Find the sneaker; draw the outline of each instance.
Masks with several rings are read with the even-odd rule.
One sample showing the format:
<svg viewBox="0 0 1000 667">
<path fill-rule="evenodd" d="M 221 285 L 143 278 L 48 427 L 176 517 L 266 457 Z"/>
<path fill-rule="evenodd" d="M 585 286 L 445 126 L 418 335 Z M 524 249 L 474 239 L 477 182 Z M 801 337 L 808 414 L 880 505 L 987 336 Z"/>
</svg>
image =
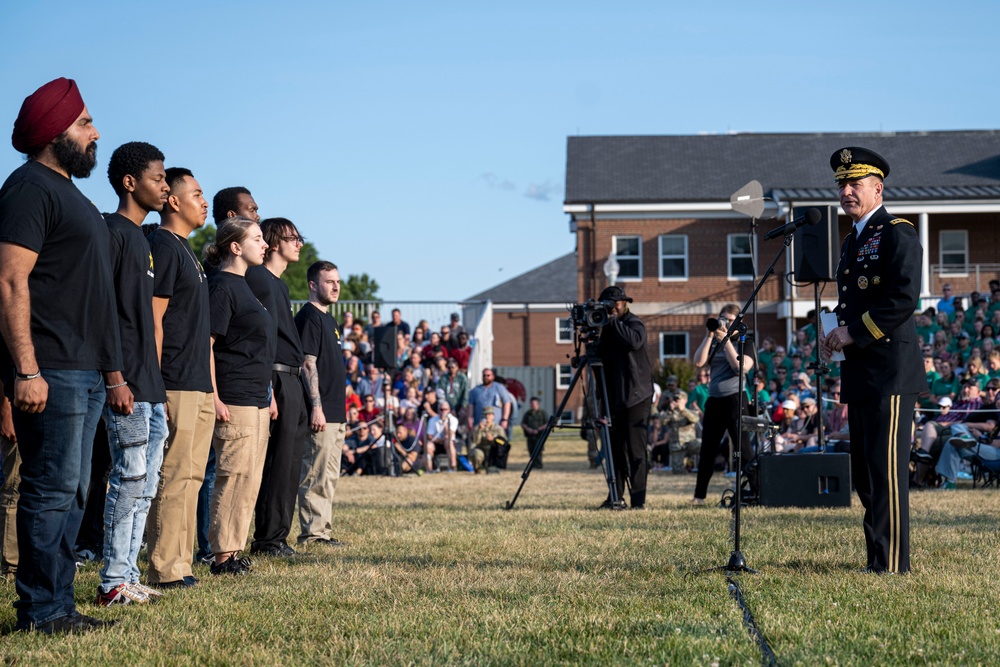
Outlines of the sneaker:
<svg viewBox="0 0 1000 667">
<path fill-rule="evenodd" d="M 335 538 L 332 537 L 328 538 L 324 538 L 316 540 L 312 543 L 322 545 L 330 547 L 342 547 L 346 545 L 343 542 Z"/>
<path fill-rule="evenodd" d="M 182 588 L 187 588 L 195 586 L 200 582 L 196 577 L 188 575 L 179 580 L 164 582 L 153 584 L 158 588 L 162 590 Z"/>
<path fill-rule="evenodd" d="M 960 437 L 949 438 L 948 443 L 957 449 L 967 449 L 975 446 L 976 442 L 974 438 L 967 436 Z"/>
<path fill-rule="evenodd" d="M 98 587 L 96 605 L 108 607 L 118 604 L 124 605 L 134 603 L 141 604 L 150 602 L 149 596 L 144 593 L 133 589 L 125 582 L 116 586 L 108 592 L 104 592 Z"/>
<path fill-rule="evenodd" d="M 222 575 L 227 574 L 238 575 L 249 574 L 252 570 L 252 562 L 250 558 L 237 558 L 238 554 L 233 554 L 224 562 L 217 564 L 213 564 L 210 568 L 211 575 Z"/>
<path fill-rule="evenodd" d="M 960 470 L 957 474 L 957 479 L 964 480 L 973 480 L 973 475 L 965 471 Z"/>
<path fill-rule="evenodd" d="M 210 552 L 206 554 L 200 556 L 196 555 L 196 559 L 204 564 L 211 565 L 214 561 L 214 554 Z"/>
<path fill-rule="evenodd" d="M 296 554 L 295 550 L 283 542 L 275 544 L 271 544 L 251 545 L 251 555 L 256 555 L 272 557 L 289 557 Z"/>
<path fill-rule="evenodd" d="M 107 621 L 79 614 L 75 613 L 52 620 L 42 625 L 34 625 L 29 628 L 22 628 L 48 635 L 71 634 L 80 634 L 115 625 L 116 621 Z"/>
<path fill-rule="evenodd" d="M 945 479 L 937 490 L 956 490 L 956 481 L 950 481 Z"/>
<path fill-rule="evenodd" d="M 164 596 L 163 592 L 144 585 L 138 582 L 132 582 L 127 584 L 129 588 L 140 593 L 144 594 L 149 598 L 150 602 L 155 602 Z"/>
</svg>

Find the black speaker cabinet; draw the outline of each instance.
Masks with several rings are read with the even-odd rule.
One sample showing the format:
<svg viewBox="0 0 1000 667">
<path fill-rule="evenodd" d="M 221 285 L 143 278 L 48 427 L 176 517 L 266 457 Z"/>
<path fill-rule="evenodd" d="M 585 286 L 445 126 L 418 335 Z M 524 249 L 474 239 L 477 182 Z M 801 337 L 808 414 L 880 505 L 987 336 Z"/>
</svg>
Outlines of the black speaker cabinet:
<svg viewBox="0 0 1000 667">
<path fill-rule="evenodd" d="M 796 282 L 816 282 L 836 280 L 836 270 L 839 262 L 840 244 L 836 207 L 816 207 L 821 213 L 821 219 L 817 224 L 800 227 L 794 234 L 793 251 L 793 263 Z M 797 207 L 792 210 L 793 219 L 806 213 L 807 208 Z"/>
<path fill-rule="evenodd" d="M 373 347 L 374 359 L 374 365 L 378 368 L 385 370 L 395 368 L 397 349 L 397 327 L 393 325 L 387 325 L 374 328 L 374 341 L 370 341 Z"/>
<path fill-rule="evenodd" d="M 809 454 L 765 455 L 759 459 L 760 485 L 760 504 L 764 506 L 789 507 L 850 507 L 851 501 L 850 455 L 845 453 L 818 453 Z"/>
</svg>

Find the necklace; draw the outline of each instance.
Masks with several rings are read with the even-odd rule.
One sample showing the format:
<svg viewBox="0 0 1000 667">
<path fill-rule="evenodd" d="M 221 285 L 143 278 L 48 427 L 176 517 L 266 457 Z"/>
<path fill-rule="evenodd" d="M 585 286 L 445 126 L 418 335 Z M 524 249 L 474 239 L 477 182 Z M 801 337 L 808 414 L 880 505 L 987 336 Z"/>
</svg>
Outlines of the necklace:
<svg viewBox="0 0 1000 667">
<path fill-rule="evenodd" d="M 193 252 L 185 238 L 169 230 L 164 230 L 169 232 L 185 249 L 195 268 L 199 278 L 199 282 L 202 283 L 205 278 L 205 274 L 202 265 Z"/>
</svg>

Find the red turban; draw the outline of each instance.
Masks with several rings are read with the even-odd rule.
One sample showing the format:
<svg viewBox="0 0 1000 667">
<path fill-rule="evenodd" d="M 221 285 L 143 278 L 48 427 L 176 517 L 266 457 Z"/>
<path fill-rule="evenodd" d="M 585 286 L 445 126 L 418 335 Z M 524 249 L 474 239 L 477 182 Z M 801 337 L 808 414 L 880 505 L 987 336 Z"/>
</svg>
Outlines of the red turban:
<svg viewBox="0 0 1000 667">
<path fill-rule="evenodd" d="M 24 100 L 14 126 L 12 137 L 13 148 L 22 153 L 30 153 L 45 146 L 67 129 L 78 119 L 84 108 L 84 103 L 75 81 L 71 79 L 59 78 L 43 85 Z"/>
</svg>

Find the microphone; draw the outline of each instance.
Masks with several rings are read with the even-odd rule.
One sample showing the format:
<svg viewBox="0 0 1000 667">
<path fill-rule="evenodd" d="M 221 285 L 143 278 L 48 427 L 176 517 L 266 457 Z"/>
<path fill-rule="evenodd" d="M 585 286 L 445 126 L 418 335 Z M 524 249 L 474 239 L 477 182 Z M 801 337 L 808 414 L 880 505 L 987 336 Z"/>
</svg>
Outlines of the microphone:
<svg viewBox="0 0 1000 667">
<path fill-rule="evenodd" d="M 819 209 L 815 208 L 808 208 L 805 214 L 786 224 L 781 227 L 775 228 L 766 233 L 763 238 L 766 241 L 775 238 L 788 236 L 804 225 L 816 225 L 821 219 L 822 215 Z"/>
</svg>

